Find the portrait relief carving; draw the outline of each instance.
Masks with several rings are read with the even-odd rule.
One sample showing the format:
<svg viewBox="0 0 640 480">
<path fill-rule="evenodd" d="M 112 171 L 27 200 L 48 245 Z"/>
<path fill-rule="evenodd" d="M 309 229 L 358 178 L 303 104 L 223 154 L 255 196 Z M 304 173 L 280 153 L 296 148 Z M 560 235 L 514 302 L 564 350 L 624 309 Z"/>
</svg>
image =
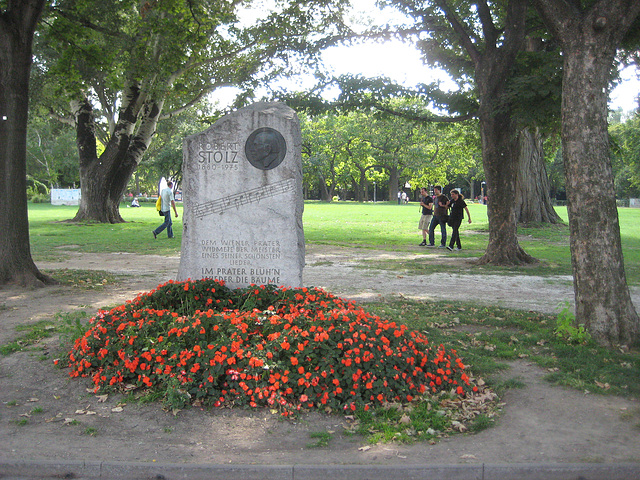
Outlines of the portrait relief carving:
<svg viewBox="0 0 640 480">
<path fill-rule="evenodd" d="M 281 133 L 274 129 L 267 127 L 262 127 L 250 134 L 245 144 L 245 153 L 246 157 L 253 166 L 261 170 L 270 170 L 277 167 L 283 160 L 286 154 L 287 149 L 285 140 Z"/>
</svg>

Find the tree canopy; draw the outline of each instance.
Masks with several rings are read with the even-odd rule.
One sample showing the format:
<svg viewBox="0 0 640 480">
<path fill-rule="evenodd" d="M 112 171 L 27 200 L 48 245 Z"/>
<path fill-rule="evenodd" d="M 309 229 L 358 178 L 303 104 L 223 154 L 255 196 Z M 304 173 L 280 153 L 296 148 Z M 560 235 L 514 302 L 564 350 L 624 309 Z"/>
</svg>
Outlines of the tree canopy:
<svg viewBox="0 0 640 480">
<path fill-rule="evenodd" d="M 287 72 L 291 65 L 299 65 L 302 58 L 308 60 L 332 39 L 342 34 L 340 7 L 345 0 L 295 2 L 279 1 L 268 11 L 253 10 L 241 16 L 249 4 L 237 1 L 197 0 L 166 0 L 151 2 L 124 1 L 97 5 L 91 0 L 65 0 L 55 4 L 49 12 L 40 39 L 38 57 L 41 72 L 53 81 L 41 83 L 53 91 L 42 94 L 53 114 L 76 127 L 79 148 L 80 180 L 83 193 L 76 220 L 121 222 L 117 206 L 127 184 L 149 146 L 160 121 L 191 108 L 217 88 L 230 85 L 241 87 L 240 103 L 255 87 Z M 98 152 L 98 144 L 104 145 L 104 151 Z"/>
</svg>

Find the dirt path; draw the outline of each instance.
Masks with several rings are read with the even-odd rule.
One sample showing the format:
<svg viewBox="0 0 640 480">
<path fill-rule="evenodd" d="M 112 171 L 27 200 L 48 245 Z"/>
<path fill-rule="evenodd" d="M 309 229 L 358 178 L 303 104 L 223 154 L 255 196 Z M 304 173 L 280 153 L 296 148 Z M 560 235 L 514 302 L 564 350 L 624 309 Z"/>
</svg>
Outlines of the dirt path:
<svg viewBox="0 0 640 480">
<path fill-rule="evenodd" d="M 543 380 L 545 371 L 525 361 L 514 362 L 504 378 L 518 378 L 527 388 L 508 390 L 497 426 L 474 435 L 455 435 L 432 445 L 377 445 L 365 450 L 363 439 L 345 434 L 346 419 L 340 416 L 305 415 L 295 424 L 263 411 L 254 412 L 225 410 L 205 411 L 193 408 L 174 415 L 163 411 L 159 405 L 119 405 L 120 398 L 112 395 L 104 401 L 86 391 L 87 382 L 68 379 L 65 371 L 54 368 L 50 358 L 40 359 L 31 351 L 0 357 L 0 459 L 89 459 L 93 461 L 124 461 L 209 463 L 316 464 L 417 464 L 559 462 L 640 462 L 640 401 L 589 394 L 550 385 Z M 436 280 L 443 282 L 443 276 L 464 286 L 458 298 L 502 306 L 552 312 L 559 303 L 572 300 L 571 285 L 567 278 L 544 279 L 532 277 L 452 276 L 445 273 L 434 276 L 407 276 L 356 268 L 363 259 L 395 254 L 355 249 L 327 249 L 309 247 L 304 277 L 305 285 L 322 287 L 338 295 L 364 302 L 391 294 L 414 298 L 435 298 L 428 287 Z M 95 291 L 66 287 L 29 291 L 0 289 L 0 345 L 16 337 L 15 327 L 50 317 L 56 313 L 81 309 L 92 313 L 100 307 L 117 305 L 174 277 L 180 259 L 126 254 L 84 255 L 67 251 L 64 262 L 38 264 L 43 268 L 97 269 L 127 275 L 120 283 Z M 311 448 L 310 432 L 333 432 L 328 448 Z M 632 290 L 636 304 L 640 306 L 638 289 Z M 56 339 L 44 341 L 54 350 Z M 426 261 L 440 261 L 435 256 Z"/>
</svg>

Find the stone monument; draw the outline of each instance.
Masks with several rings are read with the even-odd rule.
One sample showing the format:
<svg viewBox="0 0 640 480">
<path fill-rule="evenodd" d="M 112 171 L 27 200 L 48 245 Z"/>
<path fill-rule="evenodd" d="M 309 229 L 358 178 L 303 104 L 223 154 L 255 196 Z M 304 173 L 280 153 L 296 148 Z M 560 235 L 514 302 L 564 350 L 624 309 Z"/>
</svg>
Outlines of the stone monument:
<svg viewBox="0 0 640 480">
<path fill-rule="evenodd" d="M 301 136 L 298 118 L 293 110 L 281 103 L 257 103 L 222 118 L 204 132 L 190 136 L 184 140 L 183 185 L 184 204 L 182 248 L 178 280 L 212 278 L 223 280 L 231 288 L 267 284 L 291 287 L 301 287 L 304 252 L 301 146 Z"/>
</svg>

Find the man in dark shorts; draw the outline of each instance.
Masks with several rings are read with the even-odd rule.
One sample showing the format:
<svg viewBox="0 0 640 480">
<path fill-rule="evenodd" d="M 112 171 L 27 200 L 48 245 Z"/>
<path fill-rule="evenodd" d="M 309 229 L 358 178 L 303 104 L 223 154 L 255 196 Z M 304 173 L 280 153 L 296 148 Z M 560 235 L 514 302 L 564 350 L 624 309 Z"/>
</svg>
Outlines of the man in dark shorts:
<svg viewBox="0 0 640 480">
<path fill-rule="evenodd" d="M 420 202 L 421 210 L 421 215 L 419 223 L 419 229 L 422 232 L 423 240 L 418 246 L 427 246 L 427 235 L 432 218 L 433 212 L 433 200 L 429 194 L 426 188 L 421 188 L 421 193 L 422 197 Z"/>
</svg>

